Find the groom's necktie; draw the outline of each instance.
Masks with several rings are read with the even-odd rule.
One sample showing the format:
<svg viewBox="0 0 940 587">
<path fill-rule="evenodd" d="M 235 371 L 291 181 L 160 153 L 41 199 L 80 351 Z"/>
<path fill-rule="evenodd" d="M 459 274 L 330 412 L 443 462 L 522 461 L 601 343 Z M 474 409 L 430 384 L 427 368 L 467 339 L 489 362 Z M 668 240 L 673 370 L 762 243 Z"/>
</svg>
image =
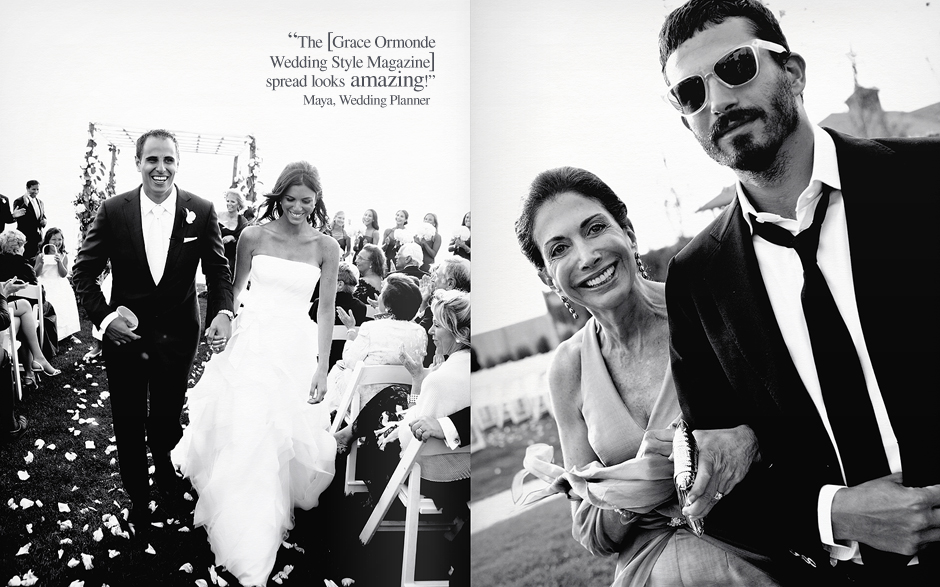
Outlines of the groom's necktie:
<svg viewBox="0 0 940 587">
<path fill-rule="evenodd" d="M 162 277 L 167 258 L 168 244 L 168 238 L 164 234 L 164 224 L 170 224 L 165 217 L 167 211 L 159 204 L 153 207 L 150 213 L 152 217 L 145 231 L 145 249 L 149 267 L 155 284 L 159 284 Z"/>
<path fill-rule="evenodd" d="M 815 364 L 827 415 L 839 451 L 848 487 L 887 475 L 891 472 L 856 348 L 827 283 L 817 263 L 817 251 L 822 224 L 826 216 L 831 188 L 824 185 L 815 212 L 812 225 L 795 236 L 785 229 L 774 224 L 760 222 L 752 215 L 751 222 L 755 234 L 775 245 L 792 248 L 797 252 L 803 266 L 804 282 L 801 298 Z M 891 564 L 885 557 L 895 558 L 862 545 L 863 563 L 868 564 Z M 896 564 L 905 564 L 907 559 L 898 558 Z"/>
</svg>

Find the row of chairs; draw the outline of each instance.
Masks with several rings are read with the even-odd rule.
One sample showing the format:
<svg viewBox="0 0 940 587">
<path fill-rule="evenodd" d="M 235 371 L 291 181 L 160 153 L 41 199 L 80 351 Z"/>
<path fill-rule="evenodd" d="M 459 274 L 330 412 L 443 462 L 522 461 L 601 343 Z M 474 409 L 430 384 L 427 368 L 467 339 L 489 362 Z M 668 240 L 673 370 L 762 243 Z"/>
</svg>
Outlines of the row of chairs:
<svg viewBox="0 0 940 587">
<path fill-rule="evenodd" d="M 440 439 L 432 439 L 426 442 L 410 442 L 384 491 L 359 536 L 362 545 L 367 545 L 378 531 L 404 531 L 401 582 L 402 587 L 446 587 L 449 581 L 415 581 L 418 531 L 425 530 L 446 531 L 452 528 L 452 524 L 440 520 L 441 510 L 437 508 L 432 500 L 421 495 L 420 491 L 421 473 L 418 457 L 425 452 L 449 450 Z M 356 365 L 344 392 L 330 431 L 336 433 L 344 421 L 351 425 L 360 411 L 358 387 L 365 385 L 413 384 L 411 375 L 403 365 L 365 365 L 360 361 Z M 364 482 L 356 477 L 357 445 L 353 442 L 348 454 L 344 487 L 346 494 L 368 491 Z M 384 520 L 396 498 L 406 507 L 405 522 Z M 456 450 L 469 452 L 469 446 Z"/>
<path fill-rule="evenodd" d="M 17 339 L 18 329 L 17 321 L 11 319 L 10 327 L 2 335 L 2 347 L 11 357 L 12 361 L 14 382 L 18 400 L 22 400 L 23 394 L 23 378 L 26 372 L 26 366 L 22 364 L 19 358 L 19 350 L 22 343 Z M 16 293 L 18 297 L 28 299 L 33 307 L 38 326 L 38 335 L 41 342 L 44 338 L 44 318 L 43 309 L 44 303 L 42 287 L 37 284 L 31 284 Z M 38 378 L 38 373 L 33 375 Z"/>
</svg>

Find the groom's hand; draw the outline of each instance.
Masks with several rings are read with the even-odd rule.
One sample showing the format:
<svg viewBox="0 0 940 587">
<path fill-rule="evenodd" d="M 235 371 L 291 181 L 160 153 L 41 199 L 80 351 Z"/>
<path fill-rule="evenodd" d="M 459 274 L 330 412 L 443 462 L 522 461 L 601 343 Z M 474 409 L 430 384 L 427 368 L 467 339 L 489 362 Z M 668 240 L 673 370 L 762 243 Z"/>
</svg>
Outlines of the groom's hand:
<svg viewBox="0 0 940 587">
<path fill-rule="evenodd" d="M 131 342 L 141 337 L 132 331 L 123 317 L 118 316 L 109 323 L 106 330 L 106 334 L 115 345 L 119 346 L 123 344 Z"/>
</svg>

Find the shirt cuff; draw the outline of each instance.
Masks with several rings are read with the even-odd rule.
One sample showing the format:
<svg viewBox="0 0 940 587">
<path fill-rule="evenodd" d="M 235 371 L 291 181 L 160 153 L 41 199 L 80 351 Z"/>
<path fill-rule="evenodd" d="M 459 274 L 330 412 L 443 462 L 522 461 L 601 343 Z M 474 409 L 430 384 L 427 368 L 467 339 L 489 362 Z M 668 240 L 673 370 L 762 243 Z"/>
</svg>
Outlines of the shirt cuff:
<svg viewBox="0 0 940 587">
<path fill-rule="evenodd" d="M 102 322 L 98 328 L 102 335 L 103 336 L 109 324 L 120 315 L 115 311 L 105 317 Z"/>
<path fill-rule="evenodd" d="M 460 438 L 455 426 L 449 418 L 445 417 L 438 419 L 444 434 L 444 441 L 447 447 L 453 450 L 460 447 Z"/>
<path fill-rule="evenodd" d="M 820 538 L 832 558 L 841 561 L 851 560 L 858 555 L 858 542 L 850 541 L 846 544 L 837 544 L 834 540 L 831 517 L 831 510 L 833 498 L 838 490 L 845 487 L 836 485 L 825 485 L 820 489 L 817 506 L 818 518 L 817 517 Z"/>
</svg>

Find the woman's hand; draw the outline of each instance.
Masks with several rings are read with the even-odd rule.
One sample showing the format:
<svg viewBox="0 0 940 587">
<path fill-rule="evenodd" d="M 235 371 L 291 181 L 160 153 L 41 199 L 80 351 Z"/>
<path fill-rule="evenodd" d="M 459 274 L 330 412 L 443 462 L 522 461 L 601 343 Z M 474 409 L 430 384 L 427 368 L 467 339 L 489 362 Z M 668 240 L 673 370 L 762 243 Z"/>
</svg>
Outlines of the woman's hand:
<svg viewBox="0 0 940 587">
<path fill-rule="evenodd" d="M 432 281 L 431 276 L 432 275 L 428 274 L 421 277 L 419 284 L 419 289 L 421 293 L 423 300 L 428 300 L 433 292 L 432 287 Z"/>
<path fill-rule="evenodd" d="M 403 366 L 406 368 L 413 378 L 413 393 L 414 391 L 414 387 L 419 387 L 425 378 L 430 372 L 430 370 L 425 368 L 411 357 L 405 349 L 404 344 L 400 348 L 400 352 L 399 357 Z"/>
<path fill-rule="evenodd" d="M 12 294 L 26 287 L 26 283 L 18 280 L 17 278 L 12 278 L 4 282 L 0 283 L 0 295 L 6 298 Z"/>
<path fill-rule="evenodd" d="M 325 397 L 327 389 L 327 374 L 325 371 L 318 369 L 315 374 L 311 385 L 308 403 L 315 404 L 320 403 Z"/>
<path fill-rule="evenodd" d="M 233 242 L 236 240 L 234 236 L 231 235 L 227 235 L 222 237 L 222 242 L 223 244 L 227 244 Z"/>
<path fill-rule="evenodd" d="M 640 456 L 654 454 L 662 456 L 671 459 L 673 451 L 673 440 L 675 433 L 675 428 L 671 427 L 666 429 L 655 429 L 646 431 L 642 440 L 638 453 Z"/>
<path fill-rule="evenodd" d="M 354 316 L 350 313 L 346 312 L 342 307 L 337 306 L 336 309 L 337 316 L 338 316 L 343 324 L 347 329 L 351 329 L 356 327 L 355 320 Z"/>
<path fill-rule="evenodd" d="M 439 421 L 435 418 L 427 416 L 423 416 L 410 424 L 411 431 L 415 438 L 420 441 L 425 442 L 432 437 L 444 440 L 444 433 Z"/>
</svg>

